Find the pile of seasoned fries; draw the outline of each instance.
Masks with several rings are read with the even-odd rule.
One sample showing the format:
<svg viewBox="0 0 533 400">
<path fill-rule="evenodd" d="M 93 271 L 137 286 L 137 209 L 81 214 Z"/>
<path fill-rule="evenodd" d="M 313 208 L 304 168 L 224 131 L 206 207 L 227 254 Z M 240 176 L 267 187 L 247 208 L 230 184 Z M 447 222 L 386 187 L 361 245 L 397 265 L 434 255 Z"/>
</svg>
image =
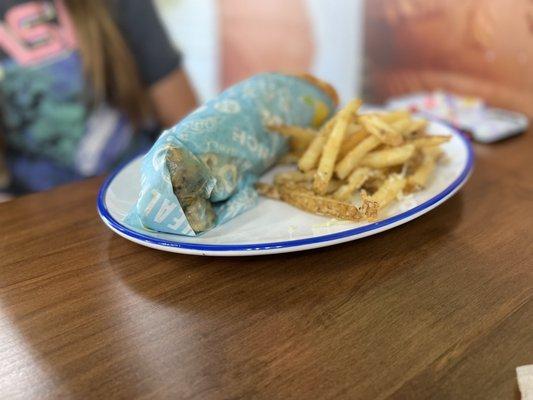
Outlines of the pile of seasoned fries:
<svg viewBox="0 0 533 400">
<path fill-rule="evenodd" d="M 276 175 L 273 185 L 258 183 L 257 190 L 264 196 L 281 200 L 306 211 L 336 218 L 355 221 L 367 220 L 372 221 L 382 217 L 382 212 L 391 202 L 405 194 L 420 190 L 426 187 L 442 154 L 440 145 L 450 140 L 450 136 L 429 135 L 426 130 L 428 121 L 414 117 L 406 111 L 380 112 L 360 114 L 361 100 L 353 100 L 322 126 L 318 131 L 297 126 L 269 126 L 269 130 L 288 137 L 291 150 L 284 161 L 297 164 L 298 169 Z"/>
</svg>

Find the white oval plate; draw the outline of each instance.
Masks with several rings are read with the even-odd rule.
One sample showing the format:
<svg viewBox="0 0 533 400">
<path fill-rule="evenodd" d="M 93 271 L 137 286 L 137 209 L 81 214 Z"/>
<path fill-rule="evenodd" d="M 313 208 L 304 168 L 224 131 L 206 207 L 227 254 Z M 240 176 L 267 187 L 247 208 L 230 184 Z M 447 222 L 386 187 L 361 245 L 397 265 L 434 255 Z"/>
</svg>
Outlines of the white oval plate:
<svg viewBox="0 0 533 400">
<path fill-rule="evenodd" d="M 307 213 L 282 202 L 261 198 L 257 206 L 232 220 L 198 237 L 190 237 L 137 230 L 123 221 L 136 202 L 140 189 L 140 173 L 141 157 L 137 158 L 112 174 L 104 183 L 99 191 L 97 207 L 102 220 L 116 233 L 131 241 L 148 247 L 171 252 L 200 255 L 234 256 L 258 255 L 290 252 L 323 247 L 354 240 L 387 230 L 407 222 L 426 213 L 439 205 L 456 193 L 469 177 L 473 166 L 473 152 L 470 143 L 458 132 L 449 127 L 437 122 L 432 122 L 429 131 L 433 134 L 452 134 L 452 140 L 443 146 L 448 162 L 439 165 L 429 186 L 423 191 L 408 196 L 388 207 L 386 219 L 371 223 L 366 222 L 358 223 L 338 220 Z M 274 176 L 275 170 L 265 175 L 262 180 L 268 182 Z"/>
</svg>

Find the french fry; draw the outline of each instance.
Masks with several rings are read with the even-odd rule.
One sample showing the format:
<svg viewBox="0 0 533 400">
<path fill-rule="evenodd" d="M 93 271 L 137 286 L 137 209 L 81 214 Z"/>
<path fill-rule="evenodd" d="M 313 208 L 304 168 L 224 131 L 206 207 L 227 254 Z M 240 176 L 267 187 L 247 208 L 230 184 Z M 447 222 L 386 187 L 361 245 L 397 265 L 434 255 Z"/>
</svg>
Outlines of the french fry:
<svg viewBox="0 0 533 400">
<path fill-rule="evenodd" d="M 401 120 L 410 120 L 411 118 L 411 114 L 407 111 L 402 110 L 398 110 L 396 111 L 388 112 L 380 114 L 382 120 L 390 124 L 396 123 L 397 122 Z"/>
<path fill-rule="evenodd" d="M 436 166 L 436 154 L 432 154 L 431 152 L 424 152 L 422 163 L 418 167 L 414 172 L 414 173 L 407 178 L 407 187 L 409 191 L 416 191 L 421 189 L 425 187 L 428 181 Z"/>
<path fill-rule="evenodd" d="M 274 179 L 274 182 L 276 185 L 288 182 L 298 183 L 303 182 L 310 182 L 313 180 L 315 172 L 313 171 L 304 172 L 298 171 L 287 171 L 277 174 Z"/>
<path fill-rule="evenodd" d="M 356 168 L 350 175 L 346 183 L 338 188 L 332 196 L 338 200 L 345 201 L 350 199 L 355 191 L 361 187 L 370 176 L 371 170 L 367 168 Z"/>
<path fill-rule="evenodd" d="M 410 130 L 412 126 L 411 120 L 409 119 L 400 119 L 390 124 L 392 129 L 394 130 L 404 137 L 404 138 L 409 136 L 410 134 Z"/>
<path fill-rule="evenodd" d="M 299 169 L 305 172 L 314 169 L 317 165 L 321 155 L 323 147 L 328 137 L 336 122 L 336 117 L 333 117 L 321 128 L 317 136 L 313 140 L 308 147 L 300 159 L 298 163 Z"/>
<path fill-rule="evenodd" d="M 283 201 L 306 211 L 337 218 L 358 221 L 362 219 L 373 220 L 377 218 L 378 211 L 386 207 L 402 193 L 423 189 L 429 182 L 439 159 L 443 154 L 440 146 L 451 139 L 447 135 L 431 136 L 426 132 L 427 121 L 413 117 L 407 111 L 377 112 L 358 116 L 359 100 L 351 102 L 334 116 L 317 132 L 311 129 L 285 125 L 268 127 L 290 139 L 291 151 L 287 156 L 292 161 L 299 155 L 298 170 L 277 174 L 272 185 L 258 183 L 256 187 L 259 193 L 265 196 Z M 356 192 L 360 194 L 362 202 L 354 205 Z M 319 117 L 326 115 L 322 110 L 318 110 Z"/>
<path fill-rule="evenodd" d="M 406 132 L 406 136 L 411 136 L 424 131 L 427 127 L 428 123 L 425 119 L 416 118 L 411 120 L 411 125 L 407 133 Z"/>
<path fill-rule="evenodd" d="M 348 125 L 346 133 L 348 135 L 354 134 L 362 130 L 362 126 L 355 121 L 353 121 L 348 124 Z"/>
<path fill-rule="evenodd" d="M 319 163 L 313 186 L 314 192 L 321 194 L 325 194 L 327 190 L 329 181 L 331 180 L 338 154 L 350 120 L 357 111 L 361 104 L 361 100 L 353 100 L 343 109 L 339 113 L 335 125 L 324 146 L 323 152 Z"/>
<path fill-rule="evenodd" d="M 426 136 L 414 139 L 411 142 L 415 147 L 420 148 L 438 146 L 451 140 L 451 136 L 447 135 L 432 135 L 430 136 Z"/>
<path fill-rule="evenodd" d="M 378 204 L 379 208 L 383 208 L 387 206 L 394 200 L 395 200 L 405 187 L 406 183 L 406 179 L 398 174 L 394 174 L 389 176 L 380 188 L 371 196 L 368 199 Z"/>
<path fill-rule="evenodd" d="M 426 147 L 422 149 L 423 154 L 426 154 L 431 156 L 435 158 L 436 161 L 440 160 L 440 159 L 443 155 L 443 151 L 440 147 L 434 146 L 430 146 L 432 147 Z"/>
<path fill-rule="evenodd" d="M 373 136 L 369 136 L 362 141 L 347 154 L 337 165 L 335 169 L 335 174 L 341 179 L 345 179 L 353 170 L 364 156 L 382 143 L 377 137 L 372 135 Z"/>
<path fill-rule="evenodd" d="M 291 149 L 295 154 L 302 155 L 307 148 L 313 140 L 318 134 L 315 130 L 298 126 L 288 125 L 271 125 L 267 127 L 271 132 L 276 132 L 289 139 Z"/>
<path fill-rule="evenodd" d="M 255 189 L 257 190 L 258 194 L 271 199 L 280 200 L 280 195 L 278 190 L 276 186 L 267 184 L 262 182 L 257 182 L 255 185 Z"/>
<path fill-rule="evenodd" d="M 336 179 L 332 179 L 328 184 L 328 186 L 326 190 L 326 196 L 335 192 L 342 186 L 343 182 L 341 181 Z"/>
<path fill-rule="evenodd" d="M 420 166 L 423 161 L 424 156 L 421 150 L 417 148 L 412 156 L 412 157 L 403 164 L 401 173 L 405 175 L 411 175 Z"/>
<path fill-rule="evenodd" d="M 403 146 L 386 149 L 369 153 L 361 160 L 361 165 L 364 166 L 374 168 L 384 168 L 403 164 L 415 153 L 415 146 L 411 144 L 408 144 Z"/>
<path fill-rule="evenodd" d="M 317 214 L 353 221 L 359 221 L 363 219 L 370 219 L 375 218 L 377 211 L 377 204 L 371 201 L 364 203 L 362 207 L 358 207 L 352 204 L 336 200 L 328 197 L 324 197 L 316 194 L 311 191 L 290 185 L 280 185 L 278 188 L 280 198 L 284 201 L 302 210 Z"/>
<path fill-rule="evenodd" d="M 343 159 L 346 155 L 350 151 L 367 137 L 368 137 L 368 133 L 361 128 L 359 130 L 346 136 L 343 142 L 339 151 L 338 159 Z"/>
<path fill-rule="evenodd" d="M 403 136 L 396 131 L 388 124 L 375 115 L 364 115 L 359 118 L 360 121 L 365 130 L 380 139 L 380 141 L 386 144 L 393 146 L 397 146 L 403 144 Z"/>
<path fill-rule="evenodd" d="M 311 191 L 313 190 L 313 183 L 315 171 L 310 171 L 302 174 L 300 171 L 301 176 L 290 176 L 282 177 L 276 176 L 274 180 L 274 184 L 278 186 L 281 185 L 292 185 Z M 328 184 L 326 191 L 326 196 L 334 192 L 342 185 L 342 181 L 334 179 L 332 179 Z"/>
</svg>

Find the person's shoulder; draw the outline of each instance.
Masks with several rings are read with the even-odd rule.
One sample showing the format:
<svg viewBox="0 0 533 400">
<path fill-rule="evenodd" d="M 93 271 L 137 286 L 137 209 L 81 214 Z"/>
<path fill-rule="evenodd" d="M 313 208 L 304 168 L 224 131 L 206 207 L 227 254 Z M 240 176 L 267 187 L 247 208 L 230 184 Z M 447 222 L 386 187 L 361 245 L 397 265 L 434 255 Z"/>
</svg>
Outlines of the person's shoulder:
<svg viewBox="0 0 533 400">
<path fill-rule="evenodd" d="M 161 19 L 155 2 L 148 0 L 114 0 L 114 14 L 117 18 L 117 22 L 138 66 L 143 81 L 146 85 L 150 86 L 168 75 L 173 71 L 181 67 L 181 54 L 174 46 L 168 35 Z"/>
<path fill-rule="evenodd" d="M 119 18 L 122 16 L 132 15 L 141 16 L 147 13 L 151 14 L 155 12 L 157 6 L 153 0 L 112 0 L 109 4 L 112 9 L 114 14 Z"/>
</svg>

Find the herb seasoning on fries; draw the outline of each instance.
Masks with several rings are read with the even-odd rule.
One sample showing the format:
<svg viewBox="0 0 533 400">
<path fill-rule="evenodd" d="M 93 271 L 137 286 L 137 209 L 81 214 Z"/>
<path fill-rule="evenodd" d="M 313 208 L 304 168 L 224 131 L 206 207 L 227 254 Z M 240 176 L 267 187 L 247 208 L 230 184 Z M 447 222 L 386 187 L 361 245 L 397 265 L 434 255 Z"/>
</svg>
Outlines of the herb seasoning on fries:
<svg viewBox="0 0 533 400">
<path fill-rule="evenodd" d="M 387 207 L 402 195 L 422 190 L 427 186 L 443 153 L 439 146 L 450 140 L 449 136 L 428 135 L 427 130 L 427 121 L 413 117 L 409 112 L 400 111 L 359 114 L 361 100 L 354 100 L 339 111 L 317 131 L 312 129 L 289 125 L 269 126 L 269 130 L 289 138 L 290 152 L 283 161 L 296 164 L 299 169 L 277 174 L 273 184 L 257 183 L 256 188 L 261 195 L 286 202 L 307 212 L 353 221 L 374 221 L 383 216 Z"/>
</svg>

